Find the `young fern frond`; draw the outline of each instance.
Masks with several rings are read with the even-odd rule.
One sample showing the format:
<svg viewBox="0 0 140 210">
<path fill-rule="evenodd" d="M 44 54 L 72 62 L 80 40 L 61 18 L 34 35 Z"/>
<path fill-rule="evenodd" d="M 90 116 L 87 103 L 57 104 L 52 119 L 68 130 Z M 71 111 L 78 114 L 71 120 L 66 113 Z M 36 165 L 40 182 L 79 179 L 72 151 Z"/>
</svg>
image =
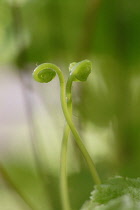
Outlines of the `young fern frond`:
<svg viewBox="0 0 140 210">
<path fill-rule="evenodd" d="M 50 63 L 45 63 L 40 65 L 34 70 L 33 75 L 34 79 L 39 82 L 43 83 L 47 83 L 51 81 L 56 75 L 57 74 L 59 78 L 60 86 L 60 97 L 62 109 L 67 123 L 64 133 L 62 145 L 62 149 L 61 158 L 65 167 L 61 166 L 61 176 L 62 174 L 61 181 L 62 186 L 61 189 L 61 193 L 63 197 L 65 208 L 65 210 L 70 210 L 70 209 L 67 192 L 66 193 L 67 188 L 66 173 L 66 163 L 67 143 L 70 129 L 75 139 L 77 144 L 83 155 L 86 161 L 89 168 L 94 181 L 96 184 L 100 184 L 101 182 L 93 162 L 81 139 L 81 138 L 76 129 L 73 123 L 72 118 L 72 101 L 71 94 L 72 82 L 75 81 L 86 81 L 87 78 L 91 71 L 91 62 L 87 60 L 77 63 L 73 63 L 70 67 L 70 76 L 68 79 L 66 87 L 64 77 L 61 70 L 55 65 Z M 65 181 L 64 179 L 65 176 Z"/>
<path fill-rule="evenodd" d="M 91 72 L 91 62 L 88 60 L 83 60 L 85 61 L 77 62 L 79 63 L 74 62 L 70 64 L 69 68 L 70 74 L 67 81 L 66 86 L 66 93 L 67 105 L 69 113 L 72 120 L 72 83 L 75 81 L 86 81 L 88 77 Z M 70 128 L 69 128 L 68 124 L 66 124 L 64 129 L 62 143 L 61 150 L 61 154 L 60 173 L 60 181 L 61 193 L 63 209 L 65 210 L 69 210 L 70 208 L 68 192 L 67 175 L 67 167 L 66 169 L 67 161 L 67 154 L 68 140 L 70 132 Z M 62 198 L 66 197 L 65 198 L 65 199 Z"/>
</svg>

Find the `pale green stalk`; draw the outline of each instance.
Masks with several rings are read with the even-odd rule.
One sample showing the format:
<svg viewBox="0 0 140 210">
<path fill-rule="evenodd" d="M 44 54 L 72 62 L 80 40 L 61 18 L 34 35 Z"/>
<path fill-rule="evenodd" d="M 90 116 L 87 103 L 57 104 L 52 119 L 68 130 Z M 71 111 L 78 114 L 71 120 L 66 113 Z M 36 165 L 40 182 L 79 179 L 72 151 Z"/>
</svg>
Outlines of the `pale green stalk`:
<svg viewBox="0 0 140 210">
<path fill-rule="evenodd" d="M 65 127 L 64 134 L 62 142 L 61 161 L 62 159 L 61 166 L 61 189 L 62 197 L 63 197 L 67 198 L 64 200 L 67 202 L 63 202 L 63 208 L 67 210 L 67 209 L 69 210 L 70 208 L 68 193 L 68 189 L 66 169 L 66 165 L 67 157 L 66 159 L 67 153 L 67 149 L 68 139 L 70 131 L 70 129 L 67 124 Z M 68 110 L 70 114 L 70 117 L 72 117 L 72 96 L 71 91 L 72 87 L 73 77 L 69 77 L 66 86 L 66 95 Z M 96 171 L 94 171 L 94 174 L 92 171 L 92 175 L 94 179 L 95 179 L 96 176 L 96 183 L 100 184 L 100 180 Z"/>
<path fill-rule="evenodd" d="M 69 210 L 71 209 L 70 204 L 68 192 L 67 174 L 67 155 L 68 141 L 70 132 L 70 128 L 67 123 L 66 123 L 63 134 L 61 150 L 60 167 L 60 184 L 61 192 L 62 204 L 63 210 Z M 68 81 L 66 85 L 66 97 L 68 110 L 71 118 L 72 118 L 72 108 L 71 91 L 71 86 L 69 90 L 69 87 L 67 92 L 67 87 L 69 83 L 69 78 Z"/>
<path fill-rule="evenodd" d="M 60 184 L 62 205 L 63 210 L 71 210 L 69 198 L 68 191 L 67 174 L 67 166 L 66 168 L 67 162 L 67 151 L 68 145 L 67 147 L 69 135 L 70 133 L 70 129 L 68 125 L 69 124 L 66 124 L 64 130 L 62 141 L 61 148 L 60 167 Z"/>
<path fill-rule="evenodd" d="M 60 96 L 62 108 L 64 115 L 69 126 L 75 138 L 76 142 L 79 147 L 79 148 L 81 151 L 87 163 L 93 178 L 96 184 L 100 184 L 101 182 L 95 167 L 93 162 L 83 143 L 82 142 L 81 138 L 78 133 L 71 119 L 71 117 L 68 111 L 66 100 L 65 85 L 65 83 L 63 75 L 61 71 L 60 71 L 58 75 L 59 76 L 60 86 Z"/>
<path fill-rule="evenodd" d="M 83 143 L 82 142 L 81 138 L 78 133 L 73 123 L 70 115 L 68 109 L 66 101 L 66 97 L 65 82 L 64 77 L 61 71 L 56 65 L 49 63 L 46 63 L 39 65 L 34 71 L 33 75 L 36 81 L 37 80 L 39 82 L 47 82 L 51 81 L 54 77 L 55 76 L 54 73 L 55 71 L 58 75 L 60 84 L 60 97 L 62 109 L 67 122 L 75 138 L 76 142 L 84 157 L 86 161 L 91 172 L 93 178 L 96 184 L 100 184 L 101 182 L 96 170 L 96 169 L 92 160 Z M 52 69 L 53 74 L 49 75 L 50 77 L 48 78 L 47 72 L 49 69 L 49 72 L 48 75 Z M 41 70 L 43 74 L 42 76 L 41 74 Z M 46 70 L 46 74 L 45 76 L 45 72 Z M 44 76 L 45 80 L 43 78 Z M 39 78 L 38 76 L 39 73 Z"/>
</svg>

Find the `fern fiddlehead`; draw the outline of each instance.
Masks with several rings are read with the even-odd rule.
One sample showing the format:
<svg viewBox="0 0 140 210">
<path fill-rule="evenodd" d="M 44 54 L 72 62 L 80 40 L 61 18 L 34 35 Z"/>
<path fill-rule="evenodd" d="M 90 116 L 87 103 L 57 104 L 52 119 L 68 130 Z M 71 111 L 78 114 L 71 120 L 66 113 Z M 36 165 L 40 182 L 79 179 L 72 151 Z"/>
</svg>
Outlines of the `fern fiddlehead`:
<svg viewBox="0 0 140 210">
<path fill-rule="evenodd" d="M 65 82 L 64 77 L 61 70 L 55 65 L 50 63 L 45 63 L 40 65 L 34 70 L 33 75 L 34 78 L 37 82 L 46 83 L 50 82 L 56 75 L 57 74 L 59 78 L 60 86 L 60 96 L 62 109 L 67 123 L 64 133 L 62 144 L 63 149 L 62 147 L 61 160 L 65 165 L 63 168 L 61 165 L 61 172 L 66 178 L 66 160 L 67 144 L 69 133 L 69 127 L 75 139 L 77 144 L 83 155 L 87 163 L 90 170 L 92 176 L 96 184 L 100 184 L 101 183 L 95 167 L 93 162 L 82 141 L 80 136 L 77 131 L 72 121 L 72 103 L 71 92 L 72 82 L 75 81 L 86 81 L 87 78 L 91 71 L 91 65 L 90 61 L 86 60 L 78 63 L 72 63 L 70 66 L 70 75 L 67 82 L 67 84 L 65 87 Z M 67 198 L 67 197 L 64 198 L 65 206 L 65 210 L 70 210 L 69 204 Z M 64 181 L 63 176 L 61 181 L 63 185 L 61 190 L 64 192 L 66 191 L 66 181 Z M 62 193 L 63 196 L 67 195 L 67 193 Z"/>
</svg>

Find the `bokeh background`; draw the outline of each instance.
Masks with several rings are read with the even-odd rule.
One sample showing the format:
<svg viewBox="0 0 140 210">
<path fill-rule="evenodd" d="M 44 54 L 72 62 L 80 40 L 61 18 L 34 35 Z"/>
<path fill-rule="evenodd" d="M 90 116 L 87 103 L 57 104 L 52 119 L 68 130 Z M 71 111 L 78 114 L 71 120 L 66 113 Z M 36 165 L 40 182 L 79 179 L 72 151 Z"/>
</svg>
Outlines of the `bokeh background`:
<svg viewBox="0 0 140 210">
<path fill-rule="evenodd" d="M 58 78 L 47 84 L 36 83 L 32 78 L 32 72 L 35 67 L 43 62 L 52 62 L 59 66 L 67 78 L 68 74 L 68 67 L 71 62 L 77 62 L 87 58 L 93 62 L 92 72 L 87 82 L 73 85 L 73 102 L 74 108 L 73 119 L 85 144 L 95 163 L 102 180 L 117 175 L 132 177 L 140 177 L 140 142 L 140 0 L 134 0 L 67 0 L 0 0 L 0 7 L 0 210 L 22 210 L 28 208 L 12 187 L 8 181 L 14 183 L 18 190 L 34 205 L 36 210 L 62 210 L 59 189 L 59 173 L 61 140 L 65 121 L 61 109 L 59 97 L 59 85 Z M 85 200 L 89 198 L 90 192 L 93 188 L 93 183 L 87 167 L 71 135 L 68 154 L 68 169 L 69 193 L 73 210 L 80 209 Z M 40 168 L 45 177 L 40 172 Z"/>
</svg>

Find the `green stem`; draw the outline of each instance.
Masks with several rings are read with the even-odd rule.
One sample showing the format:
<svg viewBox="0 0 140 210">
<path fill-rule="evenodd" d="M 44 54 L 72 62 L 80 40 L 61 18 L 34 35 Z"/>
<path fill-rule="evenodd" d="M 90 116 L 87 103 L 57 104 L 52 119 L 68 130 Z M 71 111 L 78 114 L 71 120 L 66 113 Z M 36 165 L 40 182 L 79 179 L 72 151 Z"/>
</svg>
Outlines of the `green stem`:
<svg viewBox="0 0 140 210">
<path fill-rule="evenodd" d="M 62 73 L 59 68 L 59 72 L 57 69 L 58 77 L 59 75 L 60 87 L 60 96 L 62 108 L 64 115 L 69 126 L 75 138 L 76 142 L 84 157 L 87 163 L 91 173 L 94 181 L 95 181 L 96 184 L 101 184 L 101 182 L 95 167 L 93 162 L 83 143 L 82 142 L 81 138 L 78 133 L 71 119 L 71 117 L 69 113 L 66 101 L 65 84 L 64 78 Z"/>
<path fill-rule="evenodd" d="M 67 151 L 68 145 L 67 147 L 69 135 L 70 133 L 70 129 L 68 125 L 69 124 L 66 124 L 64 130 L 61 149 L 61 153 L 60 166 L 60 186 L 61 192 L 62 206 L 63 210 L 69 210 L 71 209 L 70 206 L 68 191 L 67 175 L 67 171 L 66 168 L 67 170 L 66 164 L 67 166 Z"/>
<path fill-rule="evenodd" d="M 71 118 L 72 112 L 72 107 L 71 90 L 73 77 L 70 77 L 69 81 L 66 88 L 67 90 L 66 92 L 65 87 L 65 82 L 64 77 L 61 71 L 56 65 L 49 63 L 45 63 L 40 65 L 34 70 L 33 75 L 34 79 L 39 82 L 46 83 L 50 82 L 55 76 L 55 71 L 58 75 L 60 84 L 60 95 L 62 110 L 68 125 L 65 129 L 62 143 L 61 160 L 61 166 L 60 171 L 61 179 L 60 177 L 61 183 L 61 193 L 63 204 L 64 209 L 66 210 L 70 210 L 70 207 L 68 197 L 67 183 L 66 174 L 66 165 L 67 157 L 66 159 L 68 137 L 70 131 L 70 129 L 73 134 L 75 138 L 76 142 L 84 157 L 87 163 L 92 175 L 93 179 L 94 180 L 96 184 L 100 184 L 101 182 L 93 162 L 80 137 L 73 123 Z M 66 101 L 67 98 L 67 103 Z"/>
<path fill-rule="evenodd" d="M 70 204 L 68 192 L 67 174 L 67 166 L 66 168 L 67 162 L 67 156 L 68 140 L 70 132 L 70 128 L 67 123 L 64 128 L 63 136 L 62 140 L 61 153 L 60 170 L 60 185 L 61 191 L 62 205 L 64 210 L 69 210 L 71 209 Z M 72 105 L 71 94 L 71 90 L 69 91 L 67 95 L 67 85 L 70 83 L 68 82 L 67 81 L 66 87 L 66 91 L 67 105 L 70 116 L 72 119 Z"/>
<path fill-rule="evenodd" d="M 60 85 L 60 96 L 62 109 L 66 120 L 69 127 L 75 138 L 76 142 L 84 157 L 87 163 L 92 175 L 93 179 L 94 180 L 96 184 L 100 184 L 101 182 L 95 167 L 93 162 L 83 143 L 82 142 L 81 138 L 76 130 L 71 118 L 71 114 L 69 112 L 68 107 L 70 103 L 69 102 L 71 100 L 68 100 L 68 105 L 66 101 L 66 97 L 65 82 L 63 75 L 61 71 L 56 65 L 49 63 L 44 63 L 39 66 L 34 70 L 33 75 L 34 79 L 38 81 L 39 82 L 44 82 L 46 83 L 52 80 L 54 77 L 55 76 L 54 71 L 58 74 Z M 65 181 L 62 189 L 65 190 L 67 189 L 67 182 Z M 68 99 L 71 95 L 69 91 L 67 91 L 68 97 L 67 95 Z M 64 168 L 64 175 L 66 178 L 66 171 Z M 67 200 L 66 200 L 63 202 L 68 204 Z M 66 137 L 68 134 L 68 130 L 65 135 Z M 72 78 L 70 84 L 71 87 L 72 82 Z M 64 160 L 65 163 L 66 159 L 66 157 Z M 64 154 L 66 153 L 63 150 Z M 64 194 L 62 191 L 62 195 Z M 66 199 L 66 197 L 63 198 Z M 53 72 L 50 72 L 51 71 Z M 67 141 L 66 142 L 67 144 Z M 62 179 L 61 180 L 62 182 Z"/>
</svg>

